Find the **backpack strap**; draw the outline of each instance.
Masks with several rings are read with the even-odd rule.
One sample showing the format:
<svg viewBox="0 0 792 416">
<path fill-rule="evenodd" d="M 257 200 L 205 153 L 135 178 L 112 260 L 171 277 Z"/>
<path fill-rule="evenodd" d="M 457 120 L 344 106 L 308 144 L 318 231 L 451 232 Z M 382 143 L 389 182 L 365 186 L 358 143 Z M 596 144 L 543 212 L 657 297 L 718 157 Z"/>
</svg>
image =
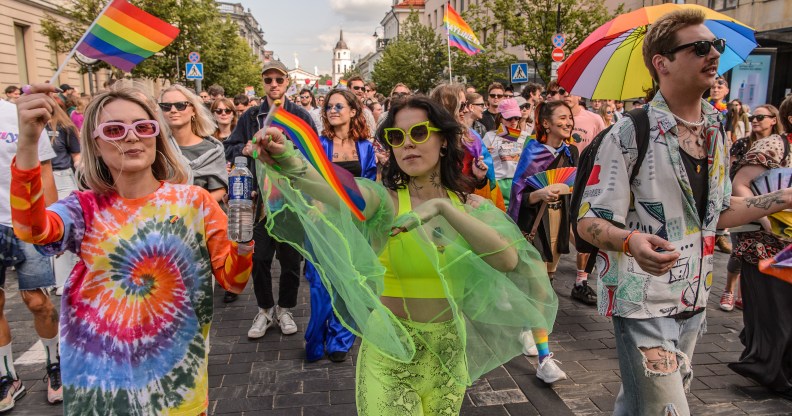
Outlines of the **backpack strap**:
<svg viewBox="0 0 792 416">
<path fill-rule="evenodd" d="M 631 174 L 629 183 L 631 184 L 637 176 L 640 170 L 643 161 L 647 152 L 650 138 L 650 122 L 648 113 L 643 106 L 635 109 L 631 110 L 626 113 L 633 121 L 636 137 L 636 141 L 638 152 L 637 158 Z"/>
</svg>

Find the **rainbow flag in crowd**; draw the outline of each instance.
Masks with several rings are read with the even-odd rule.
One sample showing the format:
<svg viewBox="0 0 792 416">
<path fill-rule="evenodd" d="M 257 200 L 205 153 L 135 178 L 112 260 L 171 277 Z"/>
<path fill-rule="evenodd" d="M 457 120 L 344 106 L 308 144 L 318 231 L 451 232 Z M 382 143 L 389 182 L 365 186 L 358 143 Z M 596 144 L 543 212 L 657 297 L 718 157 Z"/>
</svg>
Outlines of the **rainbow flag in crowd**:
<svg viewBox="0 0 792 416">
<path fill-rule="evenodd" d="M 295 115 L 284 110 L 279 106 L 274 106 L 270 111 L 275 113 L 272 117 L 271 126 L 281 128 L 312 165 L 328 183 L 345 204 L 349 207 L 355 217 L 361 221 L 366 221 L 362 212 L 365 208 L 366 204 L 361 192 L 352 174 L 346 170 L 332 163 L 329 159 L 316 133 L 307 123 Z"/>
<path fill-rule="evenodd" d="M 78 51 L 88 57 L 102 60 L 125 71 L 129 72 L 139 63 L 168 46 L 179 34 L 179 29 L 129 3 L 125 0 L 113 0 L 98 17 L 97 17 L 76 47 Z"/>
<path fill-rule="evenodd" d="M 511 141 L 515 141 L 518 140 L 521 134 L 521 129 L 514 129 L 507 126 L 503 124 L 501 124 L 496 131 L 497 135 Z"/>
<path fill-rule="evenodd" d="M 475 34 L 469 26 L 453 8 L 449 3 L 447 6 L 447 11 L 444 20 L 447 29 L 449 45 L 457 48 L 469 55 L 473 55 L 484 50 Z"/>
</svg>

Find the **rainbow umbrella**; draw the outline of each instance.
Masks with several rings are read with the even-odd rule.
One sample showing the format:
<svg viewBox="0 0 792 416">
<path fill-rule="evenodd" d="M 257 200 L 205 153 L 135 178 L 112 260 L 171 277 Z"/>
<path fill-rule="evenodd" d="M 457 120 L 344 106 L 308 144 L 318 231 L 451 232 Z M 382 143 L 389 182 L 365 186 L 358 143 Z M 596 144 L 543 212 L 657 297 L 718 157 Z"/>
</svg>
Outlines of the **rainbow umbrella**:
<svg viewBox="0 0 792 416">
<path fill-rule="evenodd" d="M 558 83 L 574 95 L 595 99 L 625 99 L 645 96 L 645 91 L 652 87 L 652 79 L 644 63 L 642 51 L 643 40 L 649 25 L 665 14 L 680 9 L 690 8 L 702 10 L 706 16 L 705 24 L 717 38 L 726 39 L 726 49 L 720 59 L 718 73 L 722 74 L 745 60 L 752 50 L 758 45 L 755 38 L 753 29 L 725 15 L 699 5 L 666 3 L 661 5 L 645 7 L 619 16 L 601 26 L 588 36 L 558 69 Z"/>
</svg>

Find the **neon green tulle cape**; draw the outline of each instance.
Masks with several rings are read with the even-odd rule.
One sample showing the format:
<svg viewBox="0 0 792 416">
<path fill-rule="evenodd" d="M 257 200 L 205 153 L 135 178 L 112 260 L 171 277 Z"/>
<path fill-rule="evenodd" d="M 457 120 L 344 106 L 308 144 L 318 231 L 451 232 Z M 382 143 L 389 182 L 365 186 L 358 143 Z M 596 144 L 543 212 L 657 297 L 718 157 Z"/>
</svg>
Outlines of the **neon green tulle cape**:
<svg viewBox="0 0 792 416">
<path fill-rule="evenodd" d="M 344 326 L 382 353 L 398 361 L 409 362 L 416 352 L 415 342 L 402 323 L 379 299 L 383 290 L 385 269 L 378 258 L 388 240 L 395 217 L 394 205 L 387 189 L 380 184 L 364 179 L 356 180 L 370 205 L 376 203 L 376 210 L 363 222 L 355 219 L 349 209 L 338 199 L 323 197 L 320 203 L 300 190 L 325 184 L 310 183 L 304 178 L 293 181 L 298 187 L 292 186 L 292 180 L 269 166 L 257 162 L 257 173 L 265 202 L 266 228 L 275 239 L 290 244 L 315 265 L 330 296 L 335 313 Z M 513 221 L 489 201 L 484 201 L 475 209 L 466 204 L 464 209 L 470 216 L 487 224 L 497 231 L 506 242 L 503 248 L 514 247 L 519 254 L 519 263 L 515 269 L 506 273 L 496 270 L 483 260 L 487 253 L 475 254 L 464 240 L 458 237 L 441 241 L 447 253 L 455 253 L 441 264 L 438 260 L 438 235 L 429 236 L 426 230 L 451 226 L 442 218 L 433 218 L 428 224 L 411 231 L 420 237 L 422 252 L 437 268 L 451 315 L 461 339 L 466 361 L 467 374 L 447 373 L 459 384 L 470 385 L 482 375 L 510 360 L 522 352 L 521 331 L 532 328 L 552 329 L 558 306 L 558 300 L 549 282 L 545 264 L 536 250 L 525 239 Z M 451 356 L 459 356 L 446 351 L 431 351 L 444 366 Z M 415 259 L 405 258 L 390 260 L 410 262 Z"/>
</svg>

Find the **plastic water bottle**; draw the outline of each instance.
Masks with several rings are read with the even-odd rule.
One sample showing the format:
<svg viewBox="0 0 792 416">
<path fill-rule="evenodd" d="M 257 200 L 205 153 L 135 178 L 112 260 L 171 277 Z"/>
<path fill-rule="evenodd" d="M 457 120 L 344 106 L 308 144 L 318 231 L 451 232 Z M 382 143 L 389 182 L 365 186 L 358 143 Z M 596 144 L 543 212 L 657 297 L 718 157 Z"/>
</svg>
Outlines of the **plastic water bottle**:
<svg viewBox="0 0 792 416">
<path fill-rule="evenodd" d="M 247 242 L 251 241 L 253 237 L 254 213 L 253 202 L 251 198 L 251 194 L 253 179 L 251 172 L 247 167 L 247 159 L 243 156 L 235 157 L 234 168 L 229 175 L 228 230 L 228 238 L 233 241 L 240 242 Z"/>
</svg>

